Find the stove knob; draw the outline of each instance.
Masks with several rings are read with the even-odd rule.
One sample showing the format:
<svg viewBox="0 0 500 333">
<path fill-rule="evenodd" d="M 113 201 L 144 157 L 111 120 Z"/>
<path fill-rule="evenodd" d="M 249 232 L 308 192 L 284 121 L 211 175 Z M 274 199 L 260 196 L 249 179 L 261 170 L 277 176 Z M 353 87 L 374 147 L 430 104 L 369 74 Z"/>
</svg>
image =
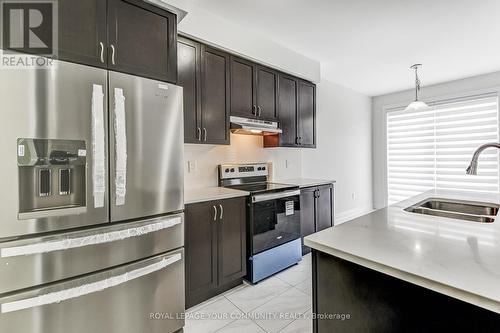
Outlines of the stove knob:
<svg viewBox="0 0 500 333">
<path fill-rule="evenodd" d="M 229 172 L 229 168 L 226 168 L 225 171 L 227 174 Z"/>
<path fill-rule="evenodd" d="M 233 168 L 230 169 L 231 172 L 235 172 L 235 169 Z"/>
<path fill-rule="evenodd" d="M 262 167 L 262 170 L 266 170 L 266 167 Z"/>
<path fill-rule="evenodd" d="M 260 171 L 263 169 L 260 167 L 258 167 L 257 170 Z"/>
</svg>

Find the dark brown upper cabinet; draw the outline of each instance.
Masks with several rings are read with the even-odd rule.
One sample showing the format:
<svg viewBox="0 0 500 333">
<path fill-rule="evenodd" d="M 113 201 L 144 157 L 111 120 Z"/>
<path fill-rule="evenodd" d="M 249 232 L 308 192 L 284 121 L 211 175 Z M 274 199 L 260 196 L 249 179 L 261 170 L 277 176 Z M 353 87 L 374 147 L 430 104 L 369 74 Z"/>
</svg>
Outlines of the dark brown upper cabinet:
<svg viewBox="0 0 500 333">
<path fill-rule="evenodd" d="M 229 144 L 230 137 L 229 136 L 229 107 L 230 75 L 229 77 L 230 59 L 229 54 L 216 50 L 202 44 L 202 62 L 201 60 L 202 91 L 201 110 L 203 139 L 205 143 L 218 144 Z"/>
<path fill-rule="evenodd" d="M 176 15 L 139 0 L 108 0 L 108 37 L 109 41 L 108 56 L 108 62 L 109 68 L 118 71 L 175 83 L 177 79 L 177 46 Z"/>
<path fill-rule="evenodd" d="M 315 138 L 316 120 L 315 111 L 316 107 L 315 92 L 315 85 L 306 81 L 298 80 L 298 108 L 297 112 L 298 136 L 298 145 L 301 147 L 314 148 L 316 145 Z"/>
<path fill-rule="evenodd" d="M 184 88 L 184 121 L 185 143 L 222 144 L 229 144 L 229 67 L 229 54 L 215 49 L 186 38 L 179 37 L 178 46 L 178 84 Z"/>
<path fill-rule="evenodd" d="M 283 75 L 279 75 L 278 108 L 278 115 L 283 133 L 279 136 L 279 146 L 288 147 L 295 147 L 298 142 L 297 116 L 298 104 L 298 98 L 297 94 L 298 88 L 298 83 L 295 78 Z"/>
<path fill-rule="evenodd" d="M 255 81 L 254 79 L 255 75 L 253 63 L 235 57 L 231 57 L 231 115 L 246 117 L 255 117 L 256 113 L 256 106 L 254 102 L 255 98 Z"/>
<path fill-rule="evenodd" d="M 183 86 L 184 126 L 184 143 L 200 143 L 202 138 L 201 135 L 201 85 L 201 44 L 191 40 L 179 37 L 177 50 L 178 54 L 178 85 Z"/>
<path fill-rule="evenodd" d="M 277 92 L 278 76 L 276 72 L 269 68 L 261 66 L 246 60 L 235 57 L 231 57 L 231 115 L 252 118 L 274 120 L 277 116 Z"/>
<path fill-rule="evenodd" d="M 277 118 L 277 96 L 278 78 L 278 74 L 270 68 L 259 66 L 257 66 L 256 74 L 257 90 L 256 99 L 257 111 L 259 118 L 269 119 L 273 119 Z"/>
<path fill-rule="evenodd" d="M 277 136 L 264 136 L 264 147 L 289 147 L 312 148 L 316 148 L 316 88 L 314 84 L 285 74 L 279 74 L 278 81 L 278 117 L 283 133 Z"/>
<path fill-rule="evenodd" d="M 164 81 L 176 83 L 177 79 L 177 28 L 176 15 L 140 0 L 59 0 L 59 59 L 103 68 Z"/>
<path fill-rule="evenodd" d="M 239 284 L 246 273 L 246 199 L 242 197 L 222 200 L 190 204 L 186 205 L 185 214 L 185 252 L 186 308 L 191 307 Z"/>
<path fill-rule="evenodd" d="M 102 0 L 58 0 L 58 22 L 59 26 L 58 33 L 58 58 L 60 59 L 92 66 L 107 68 L 107 33 L 106 20 L 107 2 Z"/>
</svg>

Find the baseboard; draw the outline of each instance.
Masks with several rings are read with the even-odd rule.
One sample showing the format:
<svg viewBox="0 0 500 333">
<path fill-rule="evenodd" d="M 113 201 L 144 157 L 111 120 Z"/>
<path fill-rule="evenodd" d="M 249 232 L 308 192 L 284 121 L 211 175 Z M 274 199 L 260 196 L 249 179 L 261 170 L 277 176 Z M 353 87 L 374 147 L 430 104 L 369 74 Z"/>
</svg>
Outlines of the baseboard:
<svg viewBox="0 0 500 333">
<path fill-rule="evenodd" d="M 351 220 L 371 212 L 374 210 L 372 205 L 365 205 L 367 206 L 360 207 L 350 210 L 339 213 L 335 215 L 335 225 L 343 223 Z"/>
</svg>

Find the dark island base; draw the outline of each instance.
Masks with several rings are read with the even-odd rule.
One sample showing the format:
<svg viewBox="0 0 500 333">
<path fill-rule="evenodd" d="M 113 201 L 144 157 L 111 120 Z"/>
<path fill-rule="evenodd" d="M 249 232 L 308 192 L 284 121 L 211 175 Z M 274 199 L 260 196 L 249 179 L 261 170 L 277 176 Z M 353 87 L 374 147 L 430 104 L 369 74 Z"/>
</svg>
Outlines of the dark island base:
<svg viewBox="0 0 500 333">
<path fill-rule="evenodd" d="M 390 276 L 332 256 L 313 250 L 312 254 L 313 274 L 313 313 L 318 314 L 324 314 L 337 315 L 336 319 L 325 319 L 315 318 L 313 322 L 314 333 L 349 332 L 476 332 L 500 332 L 500 315 L 490 311 Z M 350 319 L 345 319 L 348 314 Z"/>
</svg>

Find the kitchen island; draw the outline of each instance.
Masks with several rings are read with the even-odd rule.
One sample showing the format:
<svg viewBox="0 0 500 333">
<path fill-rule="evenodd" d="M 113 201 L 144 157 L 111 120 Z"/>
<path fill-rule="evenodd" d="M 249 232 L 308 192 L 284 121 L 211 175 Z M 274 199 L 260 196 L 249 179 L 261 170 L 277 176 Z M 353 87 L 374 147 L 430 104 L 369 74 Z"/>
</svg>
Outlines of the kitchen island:
<svg viewBox="0 0 500 333">
<path fill-rule="evenodd" d="M 443 191 L 431 191 L 418 196 L 374 212 L 338 226 L 321 231 L 305 238 L 305 244 L 313 249 L 313 309 L 317 316 L 313 323 L 315 332 L 413 331 L 463 330 L 488 331 L 498 330 L 500 326 L 500 220 L 492 223 L 481 223 L 412 213 L 403 210 L 428 198 L 440 198 L 495 203 L 500 203 L 500 196 L 496 194 L 467 194 Z"/>
</svg>

